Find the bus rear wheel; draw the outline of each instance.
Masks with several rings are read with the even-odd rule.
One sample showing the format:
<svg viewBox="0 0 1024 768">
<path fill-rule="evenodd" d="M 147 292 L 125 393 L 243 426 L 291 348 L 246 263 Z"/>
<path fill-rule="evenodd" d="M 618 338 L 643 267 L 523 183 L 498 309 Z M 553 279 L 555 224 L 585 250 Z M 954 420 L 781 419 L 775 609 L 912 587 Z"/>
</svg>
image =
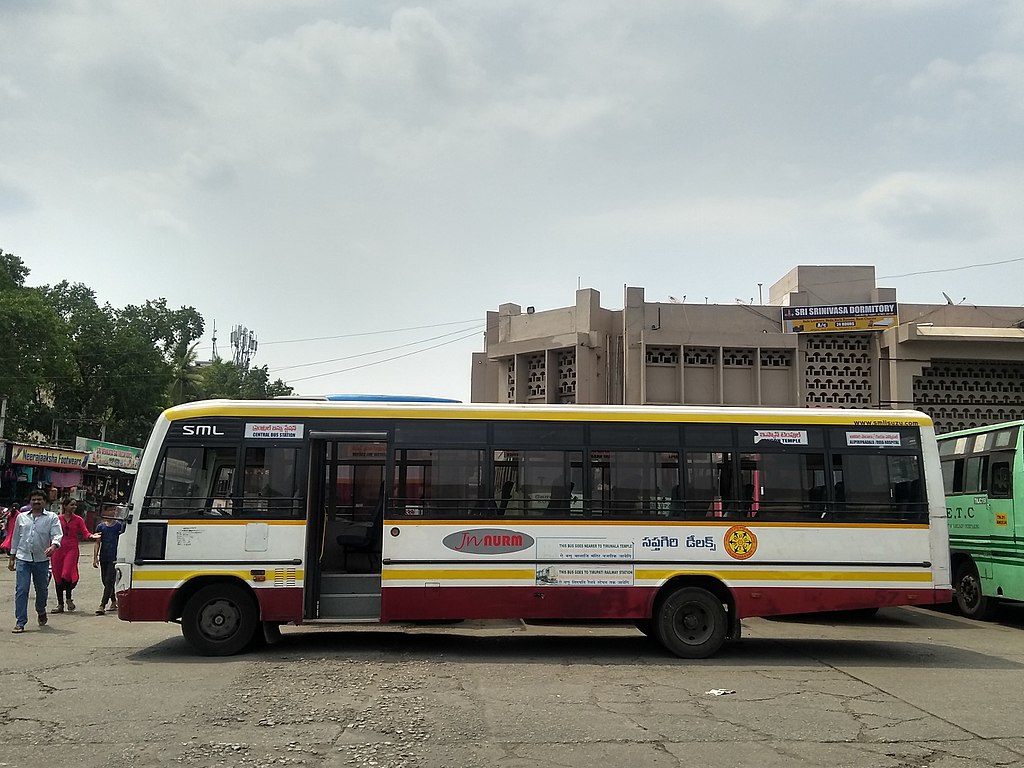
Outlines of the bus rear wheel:
<svg viewBox="0 0 1024 768">
<path fill-rule="evenodd" d="M 674 591 L 665 598 L 656 613 L 654 627 L 657 638 L 666 649 L 681 658 L 698 659 L 710 657 L 720 649 L 725 640 L 727 632 L 727 615 L 721 600 L 706 589 L 694 587 L 684 587 Z"/>
<path fill-rule="evenodd" d="M 246 648 L 253 640 L 258 624 L 258 617 L 253 599 L 243 588 L 229 584 L 213 584 L 201 588 L 187 601 L 182 617 L 182 632 L 186 640 L 201 654 L 209 656 L 224 656 L 236 654 Z"/>
<path fill-rule="evenodd" d="M 954 582 L 956 607 L 963 616 L 974 619 L 983 620 L 989 620 L 994 616 L 998 606 L 998 602 L 996 598 L 985 596 L 982 591 L 982 583 L 976 565 L 970 560 L 964 560 L 957 566 Z"/>
</svg>

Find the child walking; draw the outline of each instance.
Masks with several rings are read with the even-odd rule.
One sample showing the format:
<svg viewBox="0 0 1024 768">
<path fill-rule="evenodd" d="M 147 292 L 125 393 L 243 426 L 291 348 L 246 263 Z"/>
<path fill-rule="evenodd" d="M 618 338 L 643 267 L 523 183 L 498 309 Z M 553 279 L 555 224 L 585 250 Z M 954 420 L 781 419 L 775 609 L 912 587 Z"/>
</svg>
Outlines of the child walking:
<svg viewBox="0 0 1024 768">
<path fill-rule="evenodd" d="M 105 507 L 101 513 L 101 522 L 96 528 L 97 539 L 94 551 L 93 568 L 99 567 L 104 588 L 100 607 L 96 611 L 96 615 L 104 615 L 107 610 L 108 600 L 112 611 L 118 609 L 114 591 L 115 567 L 119 537 L 125 528 L 124 522 L 117 519 L 111 507 Z"/>
</svg>

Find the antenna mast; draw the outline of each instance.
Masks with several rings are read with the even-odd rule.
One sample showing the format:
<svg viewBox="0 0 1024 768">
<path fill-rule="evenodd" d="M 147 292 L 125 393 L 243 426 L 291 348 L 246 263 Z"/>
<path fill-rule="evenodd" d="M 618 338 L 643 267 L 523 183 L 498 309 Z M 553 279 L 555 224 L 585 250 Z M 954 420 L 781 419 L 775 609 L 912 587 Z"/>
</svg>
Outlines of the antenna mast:
<svg viewBox="0 0 1024 768">
<path fill-rule="evenodd" d="M 233 351 L 233 361 L 236 366 L 243 371 L 247 371 L 249 367 L 251 360 L 257 349 L 258 345 L 256 334 L 245 327 L 240 325 L 235 325 L 231 333 L 231 344 Z"/>
<path fill-rule="evenodd" d="M 217 335 L 216 322 L 214 319 L 213 323 L 212 350 L 211 359 L 215 361 L 220 359 L 217 347 Z"/>
</svg>

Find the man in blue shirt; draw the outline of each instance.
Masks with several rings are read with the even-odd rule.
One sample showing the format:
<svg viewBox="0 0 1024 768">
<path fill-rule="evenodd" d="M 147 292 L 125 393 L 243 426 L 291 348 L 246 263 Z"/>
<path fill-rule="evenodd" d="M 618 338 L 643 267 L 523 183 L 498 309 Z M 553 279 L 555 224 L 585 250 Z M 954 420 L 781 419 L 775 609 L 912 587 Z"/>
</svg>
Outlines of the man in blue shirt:
<svg viewBox="0 0 1024 768">
<path fill-rule="evenodd" d="M 15 601 L 16 623 L 13 633 L 23 633 L 27 622 L 28 597 L 30 582 L 34 585 L 36 599 L 35 603 L 39 626 L 47 624 L 47 609 L 50 557 L 59 546 L 63 534 L 58 516 L 45 509 L 46 495 L 40 490 L 34 490 L 30 495 L 30 509 L 18 515 L 14 524 L 8 568 L 16 573 Z"/>
</svg>

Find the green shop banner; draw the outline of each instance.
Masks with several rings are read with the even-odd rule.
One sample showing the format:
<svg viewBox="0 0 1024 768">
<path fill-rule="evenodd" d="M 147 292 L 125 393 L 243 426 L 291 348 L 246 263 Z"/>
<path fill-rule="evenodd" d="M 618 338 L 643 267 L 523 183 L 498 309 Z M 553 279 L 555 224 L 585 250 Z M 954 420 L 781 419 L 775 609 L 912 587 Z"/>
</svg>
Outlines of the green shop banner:
<svg viewBox="0 0 1024 768">
<path fill-rule="evenodd" d="M 142 452 L 140 448 L 105 442 L 97 440 L 82 438 L 76 438 L 76 449 L 90 454 L 89 463 L 98 466 L 129 470 L 137 470 Z"/>
</svg>

